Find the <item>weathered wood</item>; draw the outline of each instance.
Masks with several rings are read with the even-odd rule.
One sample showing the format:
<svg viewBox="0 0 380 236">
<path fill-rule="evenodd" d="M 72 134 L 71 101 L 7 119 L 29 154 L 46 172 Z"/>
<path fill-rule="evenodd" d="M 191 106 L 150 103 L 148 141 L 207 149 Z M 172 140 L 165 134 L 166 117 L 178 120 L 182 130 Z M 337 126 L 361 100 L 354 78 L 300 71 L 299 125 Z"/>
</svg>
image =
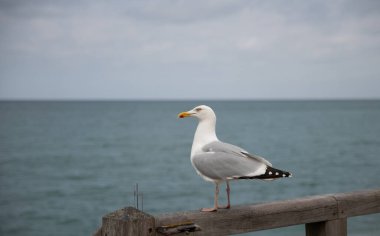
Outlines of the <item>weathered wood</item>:
<svg viewBox="0 0 380 236">
<path fill-rule="evenodd" d="M 102 228 L 97 232 L 96 236 L 137 235 L 162 235 L 161 233 L 175 232 L 175 235 L 185 235 L 184 231 L 189 231 L 195 227 L 199 231 L 191 232 L 191 235 L 226 235 L 249 232 L 300 224 L 306 224 L 306 229 L 307 235 L 319 236 L 324 235 L 328 236 L 333 235 L 347 235 L 347 217 L 376 213 L 380 213 L 380 189 L 370 190 L 340 194 L 333 194 L 309 197 L 298 199 L 259 204 L 234 206 L 230 209 L 226 210 L 219 210 L 216 212 L 205 212 L 195 211 L 161 214 L 154 217 L 132 208 L 125 208 L 104 216 Z"/>
<path fill-rule="evenodd" d="M 193 235 L 227 235 L 254 231 L 282 227 L 292 225 L 335 219 L 337 218 L 336 200 L 330 196 L 317 196 L 300 199 L 252 205 L 237 206 L 227 210 L 219 210 L 216 212 L 202 212 L 196 211 L 176 213 L 164 214 L 156 216 L 156 226 L 169 225 L 184 222 L 193 222 L 200 226 L 201 230 Z"/>
<path fill-rule="evenodd" d="M 343 218 L 341 219 L 333 220 L 321 222 L 309 223 L 305 225 L 306 231 L 306 236 L 347 236 L 347 218 Z"/>
<path fill-rule="evenodd" d="M 184 222 L 186 223 L 175 224 L 177 225 L 172 225 L 160 226 L 156 228 L 156 232 L 160 233 L 164 235 L 172 235 L 180 233 L 185 233 L 187 234 L 191 232 L 199 231 L 200 229 L 200 227 L 191 222 Z"/>
<path fill-rule="evenodd" d="M 341 194 L 331 194 L 284 201 L 252 205 L 236 206 L 228 210 L 221 210 L 211 213 L 195 211 L 164 214 L 155 216 L 156 220 L 156 226 L 167 225 L 190 221 L 200 226 L 201 230 L 193 235 L 226 235 L 249 232 L 300 224 L 329 221 L 347 217 L 375 213 L 380 211 L 380 189 L 374 190 L 370 190 Z"/>
<path fill-rule="evenodd" d="M 134 235 L 139 236 L 152 236 L 156 235 L 155 226 L 155 221 L 154 217 L 131 207 L 118 210 L 103 217 L 101 233 L 101 236 L 130 236 Z"/>
<path fill-rule="evenodd" d="M 342 193 L 334 195 L 338 203 L 339 213 L 339 218 L 343 218 L 362 215 L 377 213 L 380 213 L 380 189 L 372 190 L 360 191 L 349 193 Z"/>
</svg>

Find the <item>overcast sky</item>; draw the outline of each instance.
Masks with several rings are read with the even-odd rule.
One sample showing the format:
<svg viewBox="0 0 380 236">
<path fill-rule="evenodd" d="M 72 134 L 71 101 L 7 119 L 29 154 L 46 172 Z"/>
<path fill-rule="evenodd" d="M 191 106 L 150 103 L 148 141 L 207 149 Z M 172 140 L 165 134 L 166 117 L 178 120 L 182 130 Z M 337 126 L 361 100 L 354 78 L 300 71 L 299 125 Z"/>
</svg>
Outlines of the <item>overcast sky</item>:
<svg viewBox="0 0 380 236">
<path fill-rule="evenodd" d="M 341 0 L 298 1 L 212 0 L 191 1 L 161 0 L 112 1 L 74 0 L 57 1 L 39 0 L 30 1 L 12 0 L 0 0 L 0 99 L 303 99 L 380 98 L 380 0 L 345 1 Z"/>
</svg>

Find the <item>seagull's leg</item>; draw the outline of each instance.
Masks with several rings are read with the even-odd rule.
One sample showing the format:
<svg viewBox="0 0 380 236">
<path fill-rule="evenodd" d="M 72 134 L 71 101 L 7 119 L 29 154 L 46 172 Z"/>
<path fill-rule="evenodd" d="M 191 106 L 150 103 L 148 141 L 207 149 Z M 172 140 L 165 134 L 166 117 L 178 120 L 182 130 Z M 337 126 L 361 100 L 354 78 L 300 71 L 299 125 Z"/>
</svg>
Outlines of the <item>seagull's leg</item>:
<svg viewBox="0 0 380 236">
<path fill-rule="evenodd" d="M 230 207 L 230 189 L 229 182 L 230 181 L 226 180 L 226 186 L 227 198 L 227 202 L 228 202 L 226 206 L 218 206 L 218 208 L 223 209 L 229 209 Z"/>
<path fill-rule="evenodd" d="M 210 212 L 217 211 L 218 205 L 218 201 L 219 187 L 219 183 L 216 183 L 215 189 L 214 200 L 214 207 L 212 208 L 202 208 L 201 211 L 204 212 Z"/>
</svg>

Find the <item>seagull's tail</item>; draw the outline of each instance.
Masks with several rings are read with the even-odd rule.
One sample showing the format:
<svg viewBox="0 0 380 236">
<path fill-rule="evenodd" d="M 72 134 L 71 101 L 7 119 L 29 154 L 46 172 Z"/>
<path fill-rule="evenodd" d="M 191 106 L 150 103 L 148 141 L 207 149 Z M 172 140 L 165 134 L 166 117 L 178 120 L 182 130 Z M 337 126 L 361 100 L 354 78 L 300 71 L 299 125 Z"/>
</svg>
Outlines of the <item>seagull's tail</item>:
<svg viewBox="0 0 380 236">
<path fill-rule="evenodd" d="M 289 172 L 282 170 L 277 169 L 269 166 L 267 166 L 265 173 L 261 175 L 253 176 L 246 176 L 238 177 L 238 179 L 256 179 L 267 180 L 271 180 L 279 178 L 288 177 L 292 177 L 292 174 Z"/>
</svg>

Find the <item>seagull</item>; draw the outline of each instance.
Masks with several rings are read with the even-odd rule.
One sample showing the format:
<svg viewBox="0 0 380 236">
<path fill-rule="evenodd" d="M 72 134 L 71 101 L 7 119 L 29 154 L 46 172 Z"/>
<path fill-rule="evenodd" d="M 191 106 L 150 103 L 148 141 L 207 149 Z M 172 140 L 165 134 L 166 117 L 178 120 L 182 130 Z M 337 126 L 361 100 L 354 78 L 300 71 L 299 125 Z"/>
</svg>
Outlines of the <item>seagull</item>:
<svg viewBox="0 0 380 236">
<path fill-rule="evenodd" d="M 237 146 L 228 143 L 222 142 L 217 138 L 215 130 L 216 124 L 216 116 L 213 110 L 208 106 L 204 105 L 200 105 L 191 110 L 179 113 L 177 118 L 193 117 L 197 118 L 199 122 L 195 133 L 191 150 L 191 162 L 198 175 L 200 175 L 204 180 L 215 183 L 214 206 L 210 208 L 202 208 L 201 211 L 206 212 L 213 212 L 219 209 L 228 209 L 231 207 L 230 200 L 230 189 L 229 180 L 248 179 L 273 180 L 278 178 L 291 177 L 292 173 L 279 169 L 273 168 L 271 163 L 262 157 L 252 154 Z M 227 206 L 218 206 L 219 185 L 226 181 Z"/>
</svg>

